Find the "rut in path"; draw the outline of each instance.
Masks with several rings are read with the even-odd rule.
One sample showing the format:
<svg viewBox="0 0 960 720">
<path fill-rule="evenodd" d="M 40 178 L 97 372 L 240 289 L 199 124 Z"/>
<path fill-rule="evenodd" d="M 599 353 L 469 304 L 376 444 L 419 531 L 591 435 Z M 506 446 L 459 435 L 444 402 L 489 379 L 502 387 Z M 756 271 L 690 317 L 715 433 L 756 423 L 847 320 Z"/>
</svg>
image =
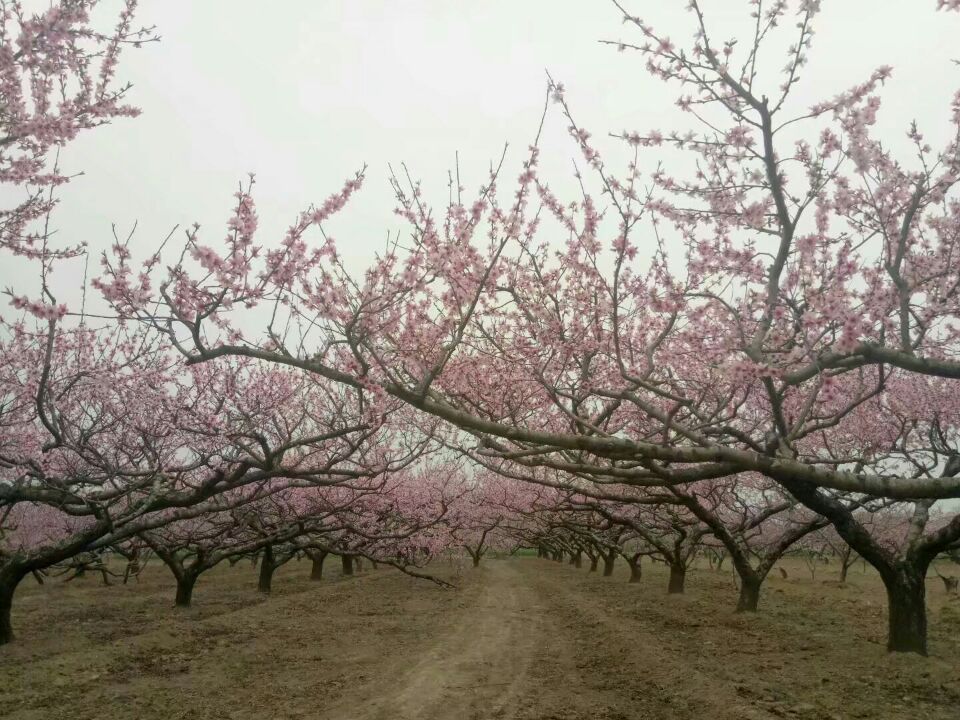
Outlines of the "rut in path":
<svg viewBox="0 0 960 720">
<path fill-rule="evenodd" d="M 378 669 L 379 678 L 395 678 L 371 697 L 354 699 L 346 706 L 325 709 L 324 716 L 364 720 L 384 719 L 413 720 L 491 718 L 516 705 L 525 690 L 529 665 L 542 630 L 541 619 L 529 612 L 538 600 L 511 562 L 491 562 L 484 567 L 482 585 L 472 587 L 466 602 L 442 622 L 424 650 L 413 657 L 397 658 L 393 668 Z"/>
</svg>

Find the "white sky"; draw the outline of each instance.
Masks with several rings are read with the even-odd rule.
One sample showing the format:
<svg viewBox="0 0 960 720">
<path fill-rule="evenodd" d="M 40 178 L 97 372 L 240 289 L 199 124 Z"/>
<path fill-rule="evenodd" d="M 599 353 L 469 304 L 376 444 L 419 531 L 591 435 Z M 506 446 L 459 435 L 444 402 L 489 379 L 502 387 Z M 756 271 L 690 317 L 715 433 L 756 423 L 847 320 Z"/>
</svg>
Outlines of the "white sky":
<svg viewBox="0 0 960 720">
<path fill-rule="evenodd" d="M 322 200 L 365 162 L 370 166 L 363 193 L 328 228 L 351 263 L 361 268 L 384 242 L 386 231 L 399 229 L 387 180 L 387 164 L 406 162 L 438 205 L 446 199 L 447 172 L 459 150 L 463 183 L 472 191 L 485 181 L 488 164 L 510 142 L 510 182 L 537 127 L 542 106 L 546 70 L 563 83 L 579 123 L 592 131 L 608 161 L 618 168 L 624 156 L 619 143 L 605 138 L 607 131 L 669 129 L 686 119 L 671 107 L 677 91 L 645 75 L 641 58 L 598 44 L 598 39 L 637 40 L 636 30 L 622 24 L 618 10 L 606 0 L 485 0 L 481 3 L 434 0 L 278 0 L 269 4 L 247 0 L 146 0 L 138 21 L 157 26 L 163 42 L 125 53 L 119 75 L 135 84 L 130 97 L 144 115 L 84 135 L 61 156 L 65 171 L 86 173 L 67 186 L 55 223 L 64 244 L 86 241 L 96 253 L 111 244 L 110 223 L 126 230 L 138 220 L 134 257 L 144 258 L 175 224 L 202 223 L 204 241 L 215 246 L 223 235 L 237 182 L 256 171 L 262 242 L 275 244 L 300 208 Z M 935 12 L 935 0 L 824 0 L 811 62 L 795 95 L 793 108 L 802 109 L 864 79 L 876 65 L 892 64 L 895 74 L 886 89 L 881 126 L 890 130 L 891 143 L 901 142 L 906 124 L 915 117 L 932 138 L 945 138 L 948 101 L 960 81 L 960 68 L 948 61 L 959 56 L 960 15 Z M 628 7 L 680 43 L 694 32 L 683 0 L 627 0 Z M 558 113 L 550 118 L 543 149 L 544 171 L 555 187 L 565 186 L 575 152 Z M 720 40 L 749 27 L 745 1 L 703 0 Z M 0 265 L 0 285 L 36 294 L 17 264 Z M 78 280 L 61 274 L 58 280 L 60 298 L 78 298 Z M 780 68 L 785 60 L 777 47 L 771 67 Z"/>
</svg>

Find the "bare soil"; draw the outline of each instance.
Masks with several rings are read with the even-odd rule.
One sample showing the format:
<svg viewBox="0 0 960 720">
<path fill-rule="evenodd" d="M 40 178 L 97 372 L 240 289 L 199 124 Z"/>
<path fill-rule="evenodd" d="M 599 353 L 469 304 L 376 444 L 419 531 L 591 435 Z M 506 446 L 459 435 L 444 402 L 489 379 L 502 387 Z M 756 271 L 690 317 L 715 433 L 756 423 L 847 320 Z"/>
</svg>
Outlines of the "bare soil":
<svg viewBox="0 0 960 720">
<path fill-rule="evenodd" d="M 696 568 L 689 572 L 686 595 L 666 595 L 667 571 L 647 564 L 641 584 L 628 584 L 624 565 L 611 578 L 536 558 L 512 558 L 457 572 L 444 563 L 430 569 L 458 583 L 451 591 L 386 569 L 310 582 L 308 563 L 290 564 L 278 571 L 271 597 L 256 593 L 256 576 L 249 563 L 220 568 L 200 578 L 191 610 L 173 609 L 173 582 L 160 565 L 149 566 L 141 583 L 105 588 L 96 575 L 65 585 L 54 580 L 39 588 L 28 579 L 18 594 L 14 618 L 18 641 L 0 649 L 0 716 L 22 720 L 139 720 L 448 719 L 495 718 L 556 720 L 838 718 L 957 720 L 960 716 L 960 600 L 950 600 L 934 575 L 928 585 L 931 657 L 892 655 L 885 653 L 885 599 L 877 576 L 854 568 L 845 586 L 835 581 L 836 567 L 826 565 L 813 579 L 801 564 L 786 564 L 788 576 L 768 579 L 757 615 L 735 615 L 736 592 L 730 572 Z"/>
</svg>

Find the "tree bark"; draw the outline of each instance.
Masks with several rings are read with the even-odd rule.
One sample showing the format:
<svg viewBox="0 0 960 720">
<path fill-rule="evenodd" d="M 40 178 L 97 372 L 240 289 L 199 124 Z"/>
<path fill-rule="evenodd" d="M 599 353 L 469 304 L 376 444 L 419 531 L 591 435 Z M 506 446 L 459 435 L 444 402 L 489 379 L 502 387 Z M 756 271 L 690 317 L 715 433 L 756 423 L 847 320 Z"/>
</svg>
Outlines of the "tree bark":
<svg viewBox="0 0 960 720">
<path fill-rule="evenodd" d="M 607 577 L 612 576 L 616 557 L 615 551 L 611 550 L 604 557 L 603 577 Z"/>
<path fill-rule="evenodd" d="M 684 593 L 685 585 L 686 567 L 681 563 L 671 563 L 670 568 L 670 573 L 668 587 L 668 594 L 680 594 Z"/>
<path fill-rule="evenodd" d="M 14 637 L 12 622 L 12 612 L 13 598 L 18 585 L 27 571 L 16 566 L 8 566 L 0 570 L 0 646 L 13 641 Z"/>
<path fill-rule="evenodd" d="M 636 583 L 641 581 L 642 575 L 642 567 L 639 559 L 635 561 L 629 561 L 629 564 L 631 572 L 630 576 L 629 583 Z"/>
<path fill-rule="evenodd" d="M 598 567 L 598 563 L 599 557 L 590 557 L 590 563 L 589 572 L 596 572 Z"/>
<path fill-rule="evenodd" d="M 310 556 L 312 561 L 310 579 L 316 581 L 322 580 L 324 562 L 327 555 L 326 551 L 319 553 L 315 553 Z"/>
<path fill-rule="evenodd" d="M 481 560 L 481 555 L 478 553 L 471 553 L 472 561 L 472 566 L 475 568 L 479 567 Z"/>
<path fill-rule="evenodd" d="M 578 551 L 574 556 L 574 563 L 573 563 L 576 568 L 582 568 L 582 553 Z"/>
<path fill-rule="evenodd" d="M 198 574 L 184 573 L 177 577 L 177 586 L 175 598 L 175 607 L 190 607 L 192 602 L 192 595 L 196 582 L 198 578 Z"/>
<path fill-rule="evenodd" d="M 269 594 L 272 589 L 272 577 L 277 566 L 275 557 L 273 552 L 272 545 L 267 545 L 264 549 L 262 561 L 261 560 L 258 582 L 258 592 Z"/>
<path fill-rule="evenodd" d="M 752 577 L 741 575 L 740 592 L 736 612 L 756 612 L 758 608 L 762 580 L 756 577 Z"/>
<path fill-rule="evenodd" d="M 354 574 L 354 570 L 353 555 L 341 555 L 342 571 L 342 575 L 347 576 L 351 576 Z"/>
<path fill-rule="evenodd" d="M 925 600 L 925 573 L 915 566 L 904 563 L 887 572 L 881 573 L 887 591 L 888 601 L 888 650 L 892 652 L 914 652 L 927 656 L 927 624 Z"/>
</svg>

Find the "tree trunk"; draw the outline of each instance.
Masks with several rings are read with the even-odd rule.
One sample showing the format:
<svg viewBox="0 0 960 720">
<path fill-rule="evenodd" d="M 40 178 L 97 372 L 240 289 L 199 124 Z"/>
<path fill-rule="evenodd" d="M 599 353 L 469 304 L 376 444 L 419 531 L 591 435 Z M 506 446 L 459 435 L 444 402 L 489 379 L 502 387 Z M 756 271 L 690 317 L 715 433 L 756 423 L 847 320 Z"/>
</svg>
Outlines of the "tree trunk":
<svg viewBox="0 0 960 720">
<path fill-rule="evenodd" d="M 684 593 L 686 569 L 682 563 L 671 563 L 670 568 L 670 573 L 668 587 L 668 593 L 673 594 L 680 594 Z"/>
<path fill-rule="evenodd" d="M 614 551 L 609 551 L 604 557 L 604 561 L 603 576 L 606 577 L 612 576 L 613 572 L 616 555 Z"/>
<path fill-rule="evenodd" d="M 354 574 L 354 570 L 353 555 L 341 555 L 342 569 L 342 575 L 347 576 L 351 576 Z"/>
<path fill-rule="evenodd" d="M 631 571 L 629 583 L 636 583 L 641 581 L 642 575 L 642 568 L 640 560 L 628 562 Z"/>
<path fill-rule="evenodd" d="M 310 579 L 313 580 L 318 581 L 322 579 L 323 569 L 324 562 L 327 554 L 326 552 L 322 552 L 311 555 L 312 565 Z"/>
<path fill-rule="evenodd" d="M 599 557 L 590 557 L 590 563 L 589 572 L 594 572 L 597 570 Z"/>
<path fill-rule="evenodd" d="M 845 583 L 847 579 L 848 569 L 849 567 L 845 561 L 841 558 L 841 563 L 840 582 Z"/>
<path fill-rule="evenodd" d="M 177 587 L 175 599 L 175 607 L 190 607 L 192 600 L 192 593 L 199 574 L 181 574 L 177 579 Z"/>
<path fill-rule="evenodd" d="M 275 557 L 271 545 L 267 545 L 264 549 L 263 557 L 261 562 L 258 583 L 258 592 L 270 594 L 272 587 L 272 577 L 277 566 Z"/>
<path fill-rule="evenodd" d="M 756 577 L 746 577 L 741 574 L 740 592 L 736 612 L 756 612 L 758 608 L 762 580 Z"/>
<path fill-rule="evenodd" d="M 478 553 L 471 553 L 472 561 L 472 566 L 475 568 L 479 567 L 481 560 L 481 555 Z"/>
<path fill-rule="evenodd" d="M 925 574 L 916 567 L 901 565 L 881 574 L 887 591 L 889 629 L 887 649 L 892 652 L 913 652 L 927 656 L 927 625 L 925 599 Z"/>
<path fill-rule="evenodd" d="M 582 552 L 577 552 L 574 557 L 574 565 L 577 569 L 582 568 Z"/>
<path fill-rule="evenodd" d="M 0 646 L 13 641 L 14 637 L 12 625 L 12 607 L 14 594 L 19 583 L 27 572 L 17 567 L 9 567 L 0 569 Z"/>
</svg>

